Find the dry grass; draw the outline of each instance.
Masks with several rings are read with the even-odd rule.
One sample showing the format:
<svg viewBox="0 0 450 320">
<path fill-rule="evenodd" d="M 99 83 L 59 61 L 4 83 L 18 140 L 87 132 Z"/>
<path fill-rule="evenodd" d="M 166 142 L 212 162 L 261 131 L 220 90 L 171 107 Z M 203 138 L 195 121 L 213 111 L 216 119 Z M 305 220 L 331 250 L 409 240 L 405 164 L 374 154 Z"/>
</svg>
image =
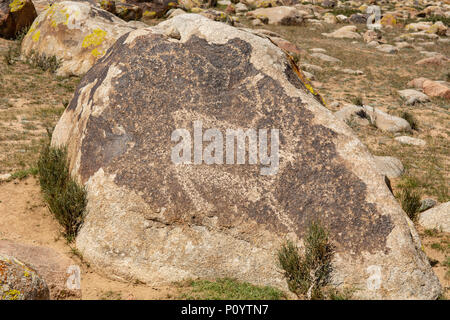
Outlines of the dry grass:
<svg viewBox="0 0 450 320">
<path fill-rule="evenodd" d="M 46 135 L 46 128 L 53 128 L 70 99 L 79 80 L 77 77 L 65 78 L 58 78 L 52 73 L 43 71 L 37 67 L 33 67 L 19 60 L 17 55 L 19 42 L 0 39 L 0 57 L 7 55 L 9 51 L 14 51 L 16 56 L 12 63 L 8 64 L 6 59 L 0 59 L 0 173 L 13 172 L 35 166 L 40 148 L 40 142 Z"/>
</svg>

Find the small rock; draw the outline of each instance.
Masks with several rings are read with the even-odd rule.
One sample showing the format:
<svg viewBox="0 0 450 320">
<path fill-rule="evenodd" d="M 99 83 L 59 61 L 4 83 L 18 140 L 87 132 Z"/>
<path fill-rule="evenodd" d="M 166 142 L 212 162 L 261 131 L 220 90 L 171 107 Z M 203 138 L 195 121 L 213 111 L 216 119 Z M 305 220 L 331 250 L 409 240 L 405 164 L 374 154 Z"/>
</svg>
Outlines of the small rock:
<svg viewBox="0 0 450 320">
<path fill-rule="evenodd" d="M 435 206 L 438 203 L 434 200 L 429 198 L 427 198 L 421 201 L 421 205 L 419 209 L 419 212 L 422 212 L 431 208 Z"/>
<path fill-rule="evenodd" d="M 235 9 L 236 13 L 243 13 L 248 11 L 248 9 L 246 5 L 242 3 L 238 3 L 235 5 Z"/>
<path fill-rule="evenodd" d="M 357 30 L 356 26 L 345 26 L 333 32 L 329 33 L 322 33 L 323 36 L 340 39 L 344 38 L 351 39 L 358 39 L 362 36 L 355 31 Z"/>
<path fill-rule="evenodd" d="M 358 14 L 352 14 L 349 19 L 349 23 L 350 22 L 354 24 L 366 24 L 367 22 L 367 16 L 362 14 L 356 13 Z"/>
<path fill-rule="evenodd" d="M 450 201 L 425 211 L 420 214 L 419 219 L 419 224 L 425 228 L 430 229 L 435 229 L 441 230 L 445 232 L 450 232 Z"/>
<path fill-rule="evenodd" d="M 338 59 L 327 55 L 319 52 L 320 53 L 315 53 L 311 54 L 311 56 L 319 59 L 326 62 L 337 63 L 341 63 L 342 61 Z"/>
<path fill-rule="evenodd" d="M 393 138 L 397 141 L 402 144 L 414 145 L 417 146 L 425 146 L 426 144 L 426 142 L 425 141 L 421 139 L 415 138 L 408 136 L 400 136 L 395 138 Z"/>
<path fill-rule="evenodd" d="M 376 47 L 377 50 L 385 53 L 392 54 L 398 53 L 399 49 L 397 47 L 387 44 L 383 44 Z"/>
<path fill-rule="evenodd" d="M 442 65 L 450 61 L 450 59 L 449 59 L 442 55 L 435 55 L 435 56 L 427 58 L 422 59 L 416 62 L 416 65 Z"/>
<path fill-rule="evenodd" d="M 429 80 L 425 80 L 423 83 L 423 89 L 424 93 L 431 97 L 439 97 L 445 99 L 450 100 L 450 88 L 448 85 L 435 81 Z"/>
<path fill-rule="evenodd" d="M 11 174 L 7 173 L 5 174 L 0 174 L 0 182 L 9 180 L 11 178 Z"/>
<path fill-rule="evenodd" d="M 408 105 L 413 105 L 417 103 L 424 103 L 430 101 L 430 98 L 425 94 L 416 90 L 412 89 L 404 89 L 406 90 L 402 90 L 398 91 L 400 97 L 404 99 Z M 417 83 L 418 85 L 418 81 L 417 79 Z M 409 82 L 408 85 L 409 87 Z"/>
</svg>

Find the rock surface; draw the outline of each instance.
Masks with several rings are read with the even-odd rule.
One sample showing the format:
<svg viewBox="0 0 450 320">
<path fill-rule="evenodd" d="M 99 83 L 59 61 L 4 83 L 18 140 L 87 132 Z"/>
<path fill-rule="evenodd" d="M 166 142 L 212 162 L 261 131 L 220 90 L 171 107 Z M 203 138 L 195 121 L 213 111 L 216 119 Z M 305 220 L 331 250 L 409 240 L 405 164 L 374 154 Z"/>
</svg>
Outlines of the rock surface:
<svg viewBox="0 0 450 320">
<path fill-rule="evenodd" d="M 34 269 L 46 283 L 50 292 L 50 299 L 54 300 L 65 299 L 81 299 L 81 289 L 75 289 L 66 285 L 71 273 L 68 273 L 69 267 L 76 265 L 73 261 L 50 248 L 39 246 L 24 245 L 7 240 L 0 240 L 0 255 L 13 256 L 22 261 L 26 261 L 28 265 Z"/>
<path fill-rule="evenodd" d="M 323 33 L 324 36 L 334 38 L 340 39 L 344 38 L 351 39 L 357 39 L 362 38 L 360 34 L 356 32 L 358 27 L 354 26 L 346 26 L 338 29 L 333 32 L 329 33 Z"/>
<path fill-rule="evenodd" d="M 110 13 L 85 2 L 64 1 L 53 5 L 38 16 L 23 40 L 21 49 L 22 55 L 28 59 L 47 59 L 55 56 L 59 61 L 60 66 L 57 71 L 57 75 L 63 76 L 74 75 L 82 75 L 87 72 L 98 59 L 104 55 L 109 47 L 122 35 L 135 29 L 122 20 Z"/>
<path fill-rule="evenodd" d="M 441 230 L 445 232 L 450 232 L 450 202 L 447 202 L 425 211 L 420 214 L 419 219 L 419 224 L 428 229 L 432 229 L 437 228 L 435 229 Z"/>
<path fill-rule="evenodd" d="M 405 144 L 417 146 L 425 146 L 427 142 L 421 139 L 415 138 L 408 136 L 399 136 L 394 139 L 402 144 Z"/>
<path fill-rule="evenodd" d="M 44 300 L 49 299 L 49 290 L 44 280 L 42 280 L 38 274 L 31 267 L 11 256 L 0 254 L 0 300 Z"/>
<path fill-rule="evenodd" d="M 340 122 L 320 103 L 320 99 L 289 57 L 268 39 L 194 14 L 176 16 L 152 28 L 139 29 L 121 37 L 108 52 L 82 79 L 72 100 L 55 128 L 51 144 L 68 146 L 71 173 L 87 187 L 87 216 L 75 243 L 85 259 L 111 276 L 139 280 L 156 285 L 195 277 L 212 278 L 229 276 L 256 284 L 265 284 L 287 289 L 285 280 L 277 266 L 276 251 L 288 237 L 300 245 L 307 225 L 311 220 L 320 219 L 328 230 L 336 252 L 333 261 L 332 284 L 357 288 L 355 298 L 409 298 L 434 299 L 440 294 L 440 285 L 427 260 L 414 227 L 391 194 L 367 149 L 344 123 Z M 193 121 L 202 121 L 203 129 L 216 128 L 222 133 L 227 129 L 279 129 L 279 166 L 274 174 L 263 175 L 259 164 L 220 164 L 220 152 L 214 163 L 184 164 L 172 163 L 173 130 L 185 128 L 184 134 L 192 133 Z"/>
<path fill-rule="evenodd" d="M 386 156 L 375 156 L 375 163 L 380 173 L 387 176 L 389 178 L 396 178 L 400 177 L 403 173 L 404 172 L 404 168 L 402 162 L 398 159 L 394 157 Z"/>
<path fill-rule="evenodd" d="M 23 30 L 29 27 L 33 22 L 37 15 L 35 8 L 31 0 L 0 0 L 0 37 L 11 38 L 15 37 L 19 33 Z"/>
<path fill-rule="evenodd" d="M 406 89 L 398 91 L 398 92 L 401 98 L 405 100 L 407 104 L 412 105 L 416 104 L 417 103 L 424 103 L 430 101 L 429 97 L 425 94 L 419 91 L 412 89 Z"/>
<path fill-rule="evenodd" d="M 283 6 L 268 8 L 260 8 L 250 12 L 247 14 L 251 17 L 258 18 L 262 20 L 262 18 L 268 19 L 268 24 L 277 25 L 299 25 L 303 23 L 303 16 L 300 11 L 293 7 Z"/>
</svg>

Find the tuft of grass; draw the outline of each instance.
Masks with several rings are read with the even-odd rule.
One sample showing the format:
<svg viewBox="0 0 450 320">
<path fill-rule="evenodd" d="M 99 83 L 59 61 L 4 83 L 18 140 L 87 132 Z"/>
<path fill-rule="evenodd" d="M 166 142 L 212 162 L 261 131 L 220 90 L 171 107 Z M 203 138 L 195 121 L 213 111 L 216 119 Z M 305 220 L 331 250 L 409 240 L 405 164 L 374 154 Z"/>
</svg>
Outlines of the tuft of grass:
<svg viewBox="0 0 450 320">
<path fill-rule="evenodd" d="M 122 299 L 122 295 L 120 292 L 116 291 L 109 290 L 109 291 L 104 292 L 99 296 L 100 300 L 120 300 Z"/>
<path fill-rule="evenodd" d="M 401 118 L 405 119 L 410 125 L 412 130 L 416 130 L 416 132 L 419 128 L 417 119 L 410 113 L 406 111 L 403 111 L 401 115 Z"/>
<path fill-rule="evenodd" d="M 331 11 L 332 14 L 336 16 L 337 15 L 344 15 L 348 17 L 349 17 L 353 14 L 360 13 L 358 10 L 347 7 L 344 7 L 340 8 L 335 8 L 332 10 Z"/>
<path fill-rule="evenodd" d="M 355 96 L 357 97 L 353 97 L 351 101 L 352 103 L 353 104 L 357 106 L 363 106 L 363 100 L 361 96 Z"/>
<path fill-rule="evenodd" d="M 328 291 L 328 295 L 330 300 L 351 300 L 353 297 L 353 295 L 356 290 L 352 288 L 346 288 L 342 290 L 338 290 L 334 288 Z"/>
<path fill-rule="evenodd" d="M 48 71 L 52 73 L 55 73 L 60 66 L 61 65 L 61 61 L 55 56 L 48 56 L 43 54 L 39 54 L 32 50 L 27 60 L 27 61 L 32 67 L 41 69 L 43 71 Z"/>
<path fill-rule="evenodd" d="M 331 261 L 333 254 L 333 248 L 329 241 L 328 233 L 321 225 L 320 221 L 314 221 L 309 224 L 307 232 L 304 238 L 305 248 L 304 254 L 300 255 L 299 250 L 293 242 L 288 241 L 278 250 L 278 259 L 280 267 L 283 269 L 288 285 L 289 289 L 300 297 L 305 297 L 308 299 L 321 299 L 325 298 L 323 288 L 328 284 L 330 275 L 332 270 Z"/>
<path fill-rule="evenodd" d="M 268 286 L 256 286 L 246 282 L 240 282 L 234 279 L 228 278 L 222 278 L 215 281 L 201 280 L 189 280 L 186 285 L 189 287 L 188 292 L 183 293 L 180 297 L 181 299 L 196 300 L 279 300 L 285 298 L 285 294 L 281 291 L 275 288 Z"/>
<path fill-rule="evenodd" d="M 35 176 L 38 174 L 38 170 L 36 167 L 32 167 L 27 169 L 21 170 L 19 170 L 13 173 L 9 179 L 9 181 L 17 179 L 20 180 L 22 180 L 26 178 L 31 175 Z"/>
<path fill-rule="evenodd" d="M 430 16 L 423 19 L 423 21 L 427 21 L 435 23 L 439 21 L 441 21 L 445 26 L 450 27 L 450 18 L 448 17 L 437 15 L 432 15 L 434 16 Z"/>
<path fill-rule="evenodd" d="M 403 187 L 399 193 L 398 196 L 399 199 L 403 210 L 405 211 L 408 216 L 412 221 L 416 221 L 421 203 L 421 196 L 418 191 L 417 191 L 410 187 Z"/>
<path fill-rule="evenodd" d="M 42 149 L 38 163 L 39 180 L 44 199 L 47 203 L 50 210 L 57 220 L 64 227 L 64 235 L 69 242 L 73 241 L 83 221 L 83 216 L 87 202 L 86 197 L 86 192 L 83 186 L 80 186 L 70 175 L 67 160 L 67 148 L 52 148 L 48 142 Z"/>
</svg>

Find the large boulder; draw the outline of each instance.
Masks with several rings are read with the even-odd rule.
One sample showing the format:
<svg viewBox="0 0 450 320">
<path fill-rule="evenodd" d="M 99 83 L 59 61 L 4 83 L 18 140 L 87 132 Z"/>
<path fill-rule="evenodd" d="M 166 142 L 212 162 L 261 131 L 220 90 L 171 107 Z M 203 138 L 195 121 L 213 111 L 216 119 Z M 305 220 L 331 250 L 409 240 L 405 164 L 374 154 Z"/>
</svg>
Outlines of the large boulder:
<svg viewBox="0 0 450 320">
<path fill-rule="evenodd" d="M 15 37 L 19 33 L 27 29 L 33 22 L 37 15 L 35 8 L 31 0 L 0 0 L 0 37 L 11 38 Z"/>
<path fill-rule="evenodd" d="M 21 261 L 26 261 L 26 263 L 36 271 L 45 282 L 50 292 L 50 299 L 54 300 L 65 299 L 81 299 L 81 288 L 76 286 L 67 286 L 67 282 L 71 280 L 72 270 L 76 265 L 72 260 L 50 248 L 41 246 L 35 246 L 22 244 L 7 240 L 0 240 L 0 255 L 13 256 Z"/>
<path fill-rule="evenodd" d="M 23 262 L 11 256 L 0 254 L 0 300 L 44 300 L 49 299 L 49 290 L 44 280 L 39 276 L 35 270 Z"/>
<path fill-rule="evenodd" d="M 307 224 L 319 218 L 329 231 L 334 248 L 332 283 L 339 288 L 349 286 L 356 289 L 355 298 L 403 298 L 434 299 L 440 294 L 440 285 L 429 264 L 413 225 L 392 195 L 366 147 L 356 138 L 351 129 L 334 117 L 288 55 L 266 38 L 193 14 L 183 14 L 161 23 L 155 27 L 137 30 L 121 37 L 82 79 L 70 103 L 56 126 L 52 140 L 54 146 L 67 145 L 71 173 L 87 190 L 86 218 L 76 240 L 77 247 L 91 264 L 111 276 L 159 285 L 190 278 L 234 277 L 240 280 L 287 289 L 286 281 L 277 265 L 277 251 L 287 238 L 301 245 Z M 235 149 L 233 136 L 240 130 L 249 130 L 251 156 L 248 161 L 242 142 Z M 270 136 L 271 157 L 267 157 L 266 136 Z M 227 129 L 229 134 L 227 152 L 223 152 Z M 257 158 L 256 131 L 259 135 L 260 154 Z M 199 145 L 204 130 L 205 150 Z M 234 152 L 246 157 L 235 159 Z M 196 140 L 192 151 L 191 138 Z"/>
<path fill-rule="evenodd" d="M 87 2 L 64 1 L 55 4 L 39 15 L 23 40 L 21 49 L 22 55 L 28 59 L 38 59 L 42 60 L 54 57 L 59 61 L 58 75 L 64 76 L 73 75 L 81 75 L 87 72 L 98 59 L 103 56 L 111 45 L 122 35 L 135 29 L 122 20 L 110 13 L 98 8 Z"/>
</svg>

